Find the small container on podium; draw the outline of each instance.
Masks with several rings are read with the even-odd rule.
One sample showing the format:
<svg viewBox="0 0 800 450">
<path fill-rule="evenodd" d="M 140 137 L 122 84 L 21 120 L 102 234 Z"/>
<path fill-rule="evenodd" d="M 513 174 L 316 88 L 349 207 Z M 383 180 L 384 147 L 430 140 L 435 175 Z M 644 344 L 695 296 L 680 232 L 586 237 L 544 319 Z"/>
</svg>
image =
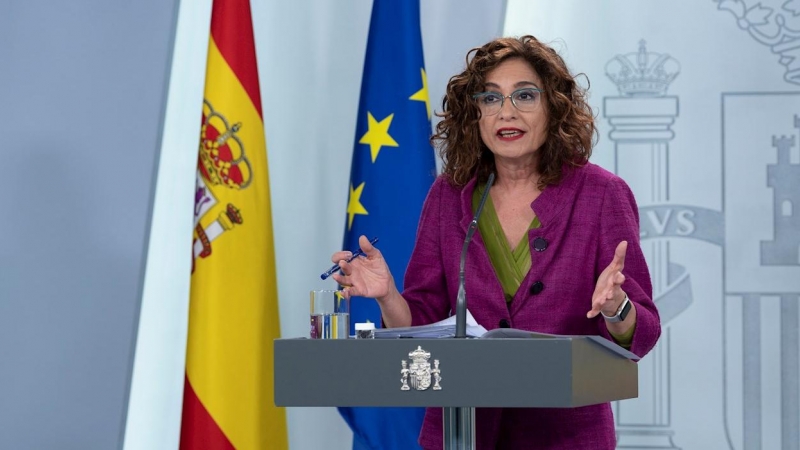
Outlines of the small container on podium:
<svg viewBox="0 0 800 450">
<path fill-rule="evenodd" d="M 355 323 L 355 339 L 375 339 L 375 324 L 370 322 L 365 323 Z"/>
</svg>

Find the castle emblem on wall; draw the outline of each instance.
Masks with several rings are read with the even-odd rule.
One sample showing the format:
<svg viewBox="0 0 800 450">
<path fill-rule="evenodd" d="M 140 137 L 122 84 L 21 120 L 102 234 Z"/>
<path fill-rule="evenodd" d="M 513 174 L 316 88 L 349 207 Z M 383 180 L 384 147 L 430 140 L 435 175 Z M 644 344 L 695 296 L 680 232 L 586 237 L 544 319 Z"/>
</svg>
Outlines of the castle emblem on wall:
<svg viewBox="0 0 800 450">
<path fill-rule="evenodd" d="M 797 135 L 787 136 L 788 135 L 772 136 L 772 146 L 777 150 L 777 161 L 767 166 L 767 178 L 768 186 L 773 190 L 773 216 L 774 238 L 761 241 L 761 265 L 800 265 L 800 211 L 795 211 L 800 205 L 800 192 L 796 183 L 800 178 L 800 163 L 791 163 L 791 152 L 798 147 Z M 794 126 L 800 132 L 800 116 L 794 115 Z"/>
</svg>

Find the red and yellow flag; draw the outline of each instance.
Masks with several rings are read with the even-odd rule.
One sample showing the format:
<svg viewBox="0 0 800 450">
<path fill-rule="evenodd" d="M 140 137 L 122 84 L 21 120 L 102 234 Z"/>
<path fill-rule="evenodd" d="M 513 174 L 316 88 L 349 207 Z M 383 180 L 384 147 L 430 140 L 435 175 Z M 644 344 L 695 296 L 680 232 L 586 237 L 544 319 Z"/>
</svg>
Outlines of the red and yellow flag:
<svg viewBox="0 0 800 450">
<path fill-rule="evenodd" d="M 200 139 L 195 201 L 195 222 L 185 388 L 180 449 L 282 449 L 288 447 L 284 409 L 273 406 L 273 339 L 280 336 L 267 158 L 252 21 L 249 0 L 214 0 L 213 5 Z"/>
</svg>

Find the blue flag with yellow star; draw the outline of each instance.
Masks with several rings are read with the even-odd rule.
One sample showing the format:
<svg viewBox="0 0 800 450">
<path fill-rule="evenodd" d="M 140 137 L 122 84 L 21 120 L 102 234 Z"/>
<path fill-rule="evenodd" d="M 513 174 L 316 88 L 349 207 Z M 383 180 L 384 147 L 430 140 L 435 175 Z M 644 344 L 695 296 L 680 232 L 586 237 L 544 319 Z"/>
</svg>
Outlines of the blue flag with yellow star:
<svg viewBox="0 0 800 450">
<path fill-rule="evenodd" d="M 375 0 L 373 4 L 363 76 L 351 172 L 344 242 L 344 248 L 351 250 L 358 248 L 359 235 L 380 238 L 376 245 L 381 251 L 391 270 L 399 291 L 403 289 L 403 276 L 414 245 L 417 227 L 422 205 L 436 174 L 434 152 L 429 141 L 431 131 L 429 98 L 423 57 L 420 24 L 419 1 Z M 424 413 L 423 408 L 340 408 L 340 412 L 354 433 L 354 449 L 419 449 L 417 441 Z M 351 333 L 355 323 L 370 321 L 380 326 L 382 317 L 375 299 L 353 298 L 351 302 Z"/>
</svg>

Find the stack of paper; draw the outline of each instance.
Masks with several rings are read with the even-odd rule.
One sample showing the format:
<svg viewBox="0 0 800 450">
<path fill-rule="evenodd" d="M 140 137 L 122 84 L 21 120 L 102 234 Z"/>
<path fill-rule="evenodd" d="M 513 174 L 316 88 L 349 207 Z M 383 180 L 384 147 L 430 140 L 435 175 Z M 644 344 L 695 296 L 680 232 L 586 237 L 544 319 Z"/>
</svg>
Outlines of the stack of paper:
<svg viewBox="0 0 800 450">
<path fill-rule="evenodd" d="M 451 338 L 455 336 L 456 320 L 455 316 L 451 316 L 444 320 L 432 324 L 412 327 L 390 328 L 375 329 L 375 338 L 389 339 L 404 338 Z M 467 309 L 466 328 L 466 336 L 475 338 L 483 336 L 487 331 L 486 329 L 477 323 L 471 314 Z"/>
</svg>

